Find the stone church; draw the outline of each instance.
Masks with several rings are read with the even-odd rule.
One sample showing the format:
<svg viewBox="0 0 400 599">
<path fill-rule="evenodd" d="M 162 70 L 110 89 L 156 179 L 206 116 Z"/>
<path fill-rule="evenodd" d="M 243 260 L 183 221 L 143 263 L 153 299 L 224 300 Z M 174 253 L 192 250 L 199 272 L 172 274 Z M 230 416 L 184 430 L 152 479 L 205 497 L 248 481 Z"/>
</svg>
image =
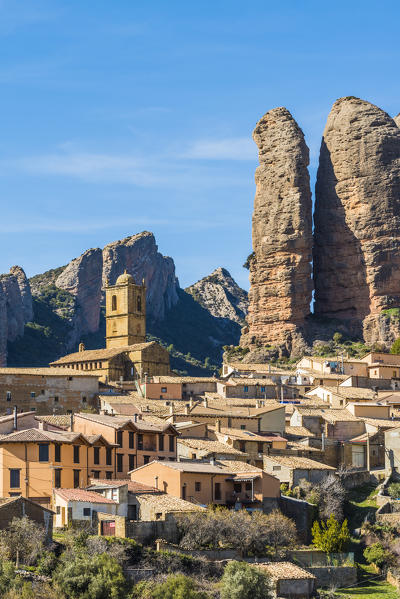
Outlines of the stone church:
<svg viewBox="0 0 400 599">
<path fill-rule="evenodd" d="M 67 367 L 75 370 L 92 372 L 99 375 L 102 382 L 121 381 L 130 381 L 144 378 L 145 376 L 164 375 L 170 374 L 169 352 L 155 342 L 146 342 L 146 288 L 144 282 L 140 285 L 135 284 L 133 277 L 126 272 L 118 277 L 114 285 L 110 285 L 107 280 L 105 288 L 106 304 L 106 349 L 86 350 L 82 342 L 79 347 L 79 351 L 65 356 L 51 363 L 51 367 Z"/>
</svg>

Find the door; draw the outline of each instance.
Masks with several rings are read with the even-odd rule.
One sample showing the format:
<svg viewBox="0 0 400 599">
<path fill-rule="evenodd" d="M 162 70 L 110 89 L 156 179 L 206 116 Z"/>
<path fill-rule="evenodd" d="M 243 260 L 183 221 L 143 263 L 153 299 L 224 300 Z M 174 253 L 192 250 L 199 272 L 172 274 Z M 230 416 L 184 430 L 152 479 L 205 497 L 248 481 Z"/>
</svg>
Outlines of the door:
<svg viewBox="0 0 400 599">
<path fill-rule="evenodd" d="M 108 521 L 104 520 L 106 521 L 102 521 L 101 527 L 102 535 L 107 536 L 115 536 L 115 521 Z"/>
<path fill-rule="evenodd" d="M 186 487 L 184 484 L 182 487 L 182 499 L 185 500 L 186 500 Z"/>
<path fill-rule="evenodd" d="M 357 445 L 353 445 L 352 448 L 352 466 L 358 468 L 364 468 L 365 466 L 365 453 L 364 446 Z"/>
<path fill-rule="evenodd" d="M 221 483 L 215 483 L 215 491 L 214 496 L 215 500 L 221 500 Z"/>
<path fill-rule="evenodd" d="M 65 507 L 63 507 L 61 508 L 62 522 L 62 526 L 65 526 L 67 524 L 66 521 L 66 511 Z"/>
</svg>

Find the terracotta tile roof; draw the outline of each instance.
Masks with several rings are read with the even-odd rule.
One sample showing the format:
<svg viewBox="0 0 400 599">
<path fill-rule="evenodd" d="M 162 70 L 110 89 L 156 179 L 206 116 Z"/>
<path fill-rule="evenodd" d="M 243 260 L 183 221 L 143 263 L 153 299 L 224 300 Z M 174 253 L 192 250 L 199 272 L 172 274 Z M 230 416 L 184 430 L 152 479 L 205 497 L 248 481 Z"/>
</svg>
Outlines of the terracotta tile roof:
<svg viewBox="0 0 400 599">
<path fill-rule="evenodd" d="M 54 494 L 59 496 L 64 499 L 68 501 L 75 501 L 91 503 L 107 504 L 111 504 L 116 505 L 116 501 L 106 498 L 99 493 L 94 492 L 81 489 L 54 489 Z"/>
<path fill-rule="evenodd" d="M 331 423 L 342 422 L 352 421 L 356 421 L 360 419 L 351 414 L 347 409 L 335 409 L 334 408 L 330 409 L 322 410 L 322 418 L 327 421 Z"/>
<path fill-rule="evenodd" d="M 57 360 L 52 362 L 51 364 L 58 364 L 79 362 L 110 359 L 120 354 L 135 351 L 139 351 L 157 343 L 155 342 L 146 342 L 137 344 L 115 348 L 106 348 L 94 350 L 85 350 L 81 352 L 75 352 L 62 357 Z M 72 370 L 75 375 L 78 371 Z M 89 371 L 85 371 L 86 375 Z"/>
<path fill-rule="evenodd" d="M 183 512 L 206 511 L 206 508 L 174 496 L 165 494 L 142 494 L 137 497 L 138 504 L 143 504 L 150 505 L 161 513 L 176 512 Z"/>
<path fill-rule="evenodd" d="M 71 420 L 71 415 L 38 415 L 34 417 L 36 420 L 44 422 L 48 424 L 62 428 L 69 428 Z"/>
<path fill-rule="evenodd" d="M 272 374 L 290 374 L 292 370 L 286 370 L 281 368 L 277 368 L 272 365 L 264 363 L 248 363 L 248 364 L 241 362 L 233 362 L 229 363 L 224 363 L 224 365 L 229 366 L 234 369 L 240 371 L 265 372 Z"/>
<path fill-rule="evenodd" d="M 114 488 L 118 488 L 127 485 L 129 492 L 134 493 L 160 493 L 160 491 L 154 487 L 145 484 L 140 482 L 128 479 L 117 479 L 113 480 L 105 479 L 98 479 L 90 478 L 90 484 L 91 482 L 90 488 L 99 487 L 103 488 L 105 487 Z"/>
<path fill-rule="evenodd" d="M 192 383 L 216 383 L 219 379 L 212 377 L 202 377 L 168 376 L 154 376 L 153 378 L 154 382 L 159 383 L 169 384 L 175 383 L 180 384 L 185 383 L 189 384 Z"/>
<path fill-rule="evenodd" d="M 273 562 L 269 563 L 265 563 L 257 564 L 256 567 L 260 568 L 268 573 L 273 579 L 278 580 L 287 580 L 316 579 L 316 577 L 312 574 L 306 570 L 290 562 Z"/>
<path fill-rule="evenodd" d="M 253 378 L 239 377 L 235 378 L 232 377 L 222 383 L 230 386 L 234 385 L 235 386 L 239 386 L 243 385 L 250 386 L 273 386 L 275 387 L 277 383 L 271 379 L 267 378 Z"/>
<path fill-rule="evenodd" d="M 373 418 L 361 417 L 357 420 L 361 420 L 367 424 L 382 428 L 397 428 L 400 424 L 399 420 L 383 419 Z"/>
<path fill-rule="evenodd" d="M 100 424 L 109 426 L 115 429 L 119 429 L 131 423 L 131 419 L 126 417 L 112 416 L 99 414 L 78 413 L 74 415 L 74 419 L 80 418 L 92 421 Z"/>
<path fill-rule="evenodd" d="M 22 368 L 8 367 L 0 368 L 0 375 L 17 375 L 46 376 L 89 376 L 93 376 L 93 373 L 86 371 L 81 371 L 81 372 L 71 369 L 64 369 L 47 367 L 39 368 Z"/>
<path fill-rule="evenodd" d="M 51 441 L 60 442 L 71 443 L 80 437 L 85 442 L 85 437 L 80 433 L 74 433 L 50 431 L 41 431 L 40 429 L 31 429 L 26 429 L 22 431 L 16 431 L 11 433 L 0 435 L 0 443 L 9 442 L 47 442 Z"/>
<path fill-rule="evenodd" d="M 208 426 L 209 430 L 214 431 L 215 434 L 220 434 L 229 437 L 242 440 L 259 442 L 266 441 L 286 441 L 286 439 L 277 434 L 276 435 L 270 434 L 263 434 L 245 430 L 232 428 L 222 427 L 220 428 L 220 432 L 217 431 L 215 426 Z"/>
<path fill-rule="evenodd" d="M 31 411 L 27 412 L 18 412 L 17 415 L 17 419 L 19 420 L 24 418 L 28 416 L 31 416 L 37 412 Z M 0 416 L 0 423 L 8 422 L 13 421 L 14 417 L 13 413 L 8 415 Z"/>
<path fill-rule="evenodd" d="M 316 435 L 310 431 L 310 430 L 303 426 L 286 426 L 285 429 L 285 434 L 288 436 L 312 437 Z"/>
<path fill-rule="evenodd" d="M 335 468 L 314 460 L 307 458 L 300 457 L 294 456 L 270 456 L 264 456 L 264 462 L 271 461 L 281 465 L 296 469 L 317 470 L 330 470 L 334 472 Z"/>
<path fill-rule="evenodd" d="M 221 442 L 217 441 L 213 441 L 208 439 L 192 438 L 178 438 L 178 444 L 194 449 L 204 452 L 204 456 L 214 453 L 237 455 L 247 455 L 233 447 Z"/>
<path fill-rule="evenodd" d="M 237 472 L 245 472 L 262 473 L 261 469 L 243 462 L 235 460 L 215 460 L 214 464 L 203 462 L 189 461 L 185 462 L 171 461 L 157 461 L 158 464 L 175 470 L 186 472 L 200 473 L 221 474 L 225 473 L 229 474 L 233 474 Z M 137 470 L 144 468 L 146 468 L 147 464 L 136 469 Z M 133 477 L 135 470 L 131 472 Z"/>
</svg>

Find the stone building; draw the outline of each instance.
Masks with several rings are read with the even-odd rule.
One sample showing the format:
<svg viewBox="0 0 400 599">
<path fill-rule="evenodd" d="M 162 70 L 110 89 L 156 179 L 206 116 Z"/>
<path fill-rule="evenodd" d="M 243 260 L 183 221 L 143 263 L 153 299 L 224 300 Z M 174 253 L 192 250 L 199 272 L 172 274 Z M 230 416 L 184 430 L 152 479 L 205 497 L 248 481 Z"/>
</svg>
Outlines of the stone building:
<svg viewBox="0 0 400 599">
<path fill-rule="evenodd" d="M 79 351 L 60 358 L 50 365 L 54 367 L 68 368 L 81 372 L 86 371 L 97 374 L 102 382 L 119 381 L 130 381 L 158 375 L 170 375 L 169 352 L 155 342 L 146 342 L 146 289 L 144 285 L 136 285 L 131 275 L 124 273 L 118 277 L 114 286 L 106 285 L 106 349 L 86 350 L 83 344 L 79 344 Z"/>
<path fill-rule="evenodd" d="M 0 413 L 11 414 L 13 407 L 17 406 L 18 411 L 35 411 L 40 414 L 57 413 L 64 413 L 69 410 L 78 410 L 94 404 L 99 389 L 98 378 L 93 372 L 85 372 L 74 369 L 66 368 L 62 370 L 53 367 L 47 368 L 17 368 L 5 367 L 0 369 Z"/>
</svg>

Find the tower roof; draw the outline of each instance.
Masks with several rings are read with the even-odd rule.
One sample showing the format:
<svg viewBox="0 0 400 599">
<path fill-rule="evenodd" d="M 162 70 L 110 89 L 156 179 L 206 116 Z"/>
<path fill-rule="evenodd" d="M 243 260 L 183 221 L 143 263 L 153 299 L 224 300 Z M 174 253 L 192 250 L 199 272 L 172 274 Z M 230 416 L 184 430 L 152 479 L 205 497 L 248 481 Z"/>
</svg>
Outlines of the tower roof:
<svg viewBox="0 0 400 599">
<path fill-rule="evenodd" d="M 126 270 L 125 269 L 124 273 L 119 276 L 116 281 L 116 285 L 120 285 L 130 283 L 134 283 L 134 279 L 133 279 L 132 275 L 128 274 Z"/>
</svg>

